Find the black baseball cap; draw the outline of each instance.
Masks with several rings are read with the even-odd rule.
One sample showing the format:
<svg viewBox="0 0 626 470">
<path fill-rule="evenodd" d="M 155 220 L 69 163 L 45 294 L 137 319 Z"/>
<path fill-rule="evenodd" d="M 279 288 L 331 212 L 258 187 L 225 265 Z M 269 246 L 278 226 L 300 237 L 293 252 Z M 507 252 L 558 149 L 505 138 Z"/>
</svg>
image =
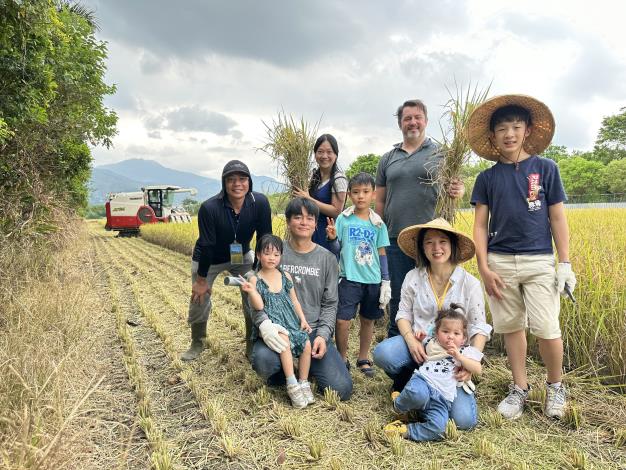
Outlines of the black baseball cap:
<svg viewBox="0 0 626 470">
<path fill-rule="evenodd" d="M 224 166 L 222 174 L 222 179 L 234 173 L 240 173 L 245 175 L 250 178 L 251 176 L 250 172 L 246 164 L 238 160 L 231 160 Z"/>
</svg>

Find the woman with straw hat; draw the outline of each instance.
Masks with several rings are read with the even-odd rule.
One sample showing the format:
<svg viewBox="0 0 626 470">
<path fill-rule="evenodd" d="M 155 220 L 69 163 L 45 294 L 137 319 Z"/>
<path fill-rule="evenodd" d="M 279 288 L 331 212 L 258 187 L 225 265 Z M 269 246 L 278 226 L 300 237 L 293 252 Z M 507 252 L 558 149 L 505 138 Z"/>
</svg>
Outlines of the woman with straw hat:
<svg viewBox="0 0 626 470">
<path fill-rule="evenodd" d="M 438 311 L 449 308 L 452 303 L 462 306 L 467 315 L 470 344 L 481 351 L 489 337 L 492 327 L 486 323 L 483 294 L 480 282 L 459 265 L 473 257 L 475 252 L 474 243 L 470 238 L 452 227 L 445 219 L 439 218 L 426 223 L 405 228 L 399 235 L 398 243 L 402 251 L 416 261 L 416 267 L 409 272 L 403 282 L 397 320 L 400 335 L 386 339 L 377 345 L 373 352 L 374 362 L 394 380 L 393 391 L 401 391 L 409 380 L 415 368 L 427 359 L 421 340 L 431 333 Z M 450 415 L 459 429 L 469 429 L 475 426 L 477 419 L 476 403 L 471 390 L 459 389 L 451 409 Z M 464 381 L 470 379 L 470 374 L 460 369 L 456 374 L 457 380 Z"/>
</svg>

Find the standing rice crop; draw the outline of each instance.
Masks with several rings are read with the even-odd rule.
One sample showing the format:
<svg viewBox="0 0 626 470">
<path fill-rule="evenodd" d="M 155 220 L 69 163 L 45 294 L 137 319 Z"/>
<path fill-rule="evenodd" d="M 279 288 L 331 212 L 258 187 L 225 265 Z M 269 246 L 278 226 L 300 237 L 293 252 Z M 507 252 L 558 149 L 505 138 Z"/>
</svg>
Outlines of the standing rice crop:
<svg viewBox="0 0 626 470">
<path fill-rule="evenodd" d="M 147 224 L 143 224 L 140 228 L 140 233 L 142 238 L 147 241 L 167 248 L 180 253 L 191 256 L 198 236 L 198 230 L 197 217 L 193 217 L 192 223 L 186 224 L 161 223 Z"/>
<path fill-rule="evenodd" d="M 564 363 L 566 369 L 588 368 L 590 374 L 601 378 L 605 382 L 618 386 L 621 391 L 626 391 L 626 295 L 626 258 L 623 254 L 623 248 L 626 244 L 626 209 L 620 208 L 567 208 L 566 212 L 570 234 L 570 251 L 572 266 L 578 280 L 574 293 L 577 303 L 573 303 L 566 298 L 561 299 L 560 321 L 565 352 Z M 461 226 L 466 233 L 472 233 L 473 223 L 473 213 L 468 211 L 459 213 L 457 226 Z M 472 275 L 479 276 L 476 257 L 463 265 Z M 528 349 L 538 359 L 538 346 L 533 338 L 529 336 Z M 504 346 L 499 334 L 495 336 L 492 346 L 504 353 Z"/>
<path fill-rule="evenodd" d="M 626 391 L 626 309 L 626 258 L 623 251 L 626 244 L 626 210 L 618 208 L 614 209 L 589 209 L 568 210 L 567 215 L 570 231 L 570 253 L 574 271 L 578 280 L 574 294 L 577 300 L 576 305 L 567 300 L 563 301 L 560 315 L 565 346 L 565 365 L 569 368 L 590 364 L 599 376 L 611 376 L 610 382 L 621 386 L 622 392 Z"/>
<path fill-rule="evenodd" d="M 448 88 L 450 99 L 443 105 L 444 111 L 440 124 L 442 135 L 441 148 L 442 160 L 435 182 L 441 189 L 436 206 L 436 213 L 438 217 L 442 217 L 453 224 L 456 215 L 458 200 L 450 197 L 445 189 L 454 179 L 460 179 L 462 166 L 468 162 L 471 154 L 471 150 L 466 135 L 466 128 L 470 115 L 476 107 L 485 101 L 489 91 L 489 87 L 483 90 L 469 85 L 465 92 L 457 84 L 454 95 Z"/>
<path fill-rule="evenodd" d="M 183 254 L 191 256 L 193 252 L 194 247 L 199 235 L 197 217 L 193 216 L 191 224 L 156 223 L 152 224 L 143 224 L 140 228 L 141 238 L 149 242 Z M 281 237 L 285 237 L 285 221 L 284 216 L 279 216 L 272 217 L 272 227 L 273 233 Z M 253 250 L 256 245 L 256 234 L 250 242 L 250 246 Z"/>
</svg>

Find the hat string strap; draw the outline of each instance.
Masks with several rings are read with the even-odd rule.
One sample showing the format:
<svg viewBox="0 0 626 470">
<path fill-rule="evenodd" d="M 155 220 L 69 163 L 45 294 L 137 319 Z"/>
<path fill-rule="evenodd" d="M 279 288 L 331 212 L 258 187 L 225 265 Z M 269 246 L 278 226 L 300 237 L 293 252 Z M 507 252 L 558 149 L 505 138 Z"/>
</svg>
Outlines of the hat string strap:
<svg viewBox="0 0 626 470">
<path fill-rule="evenodd" d="M 500 156 L 501 157 L 515 164 L 515 170 L 519 172 L 519 160 L 525 141 L 526 136 L 524 136 L 516 160 L 513 160 L 509 158 L 502 154 L 499 148 L 493 144 L 491 138 L 488 139 L 491 145 Z"/>
</svg>

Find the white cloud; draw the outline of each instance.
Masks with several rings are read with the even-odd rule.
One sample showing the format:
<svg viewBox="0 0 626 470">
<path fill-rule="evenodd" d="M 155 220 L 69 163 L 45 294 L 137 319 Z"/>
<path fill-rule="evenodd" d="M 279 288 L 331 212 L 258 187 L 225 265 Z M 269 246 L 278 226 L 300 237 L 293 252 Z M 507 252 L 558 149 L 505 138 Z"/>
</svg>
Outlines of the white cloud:
<svg viewBox="0 0 626 470">
<path fill-rule="evenodd" d="M 158 129 L 167 129 L 175 131 L 185 131 L 208 132 L 218 135 L 227 135 L 235 132 L 234 128 L 237 124 L 234 120 L 223 114 L 212 111 L 209 111 L 198 106 L 184 106 L 165 111 L 157 114 L 152 114 L 145 117 L 144 122 L 146 128 L 151 130 Z M 236 135 L 241 135 L 238 131 Z"/>
<path fill-rule="evenodd" d="M 275 176 L 270 158 L 255 149 L 265 141 L 262 120 L 269 121 L 282 109 L 313 124 L 322 117 L 320 131 L 334 134 L 340 143 L 340 162 L 344 168 L 360 153 L 383 153 L 401 138 L 393 114 L 397 106 L 407 98 L 421 98 L 429 105 L 429 132 L 438 137 L 441 107 L 456 84 L 492 84 L 491 94 L 516 92 L 534 95 L 550 106 L 557 120 L 556 143 L 572 148 L 591 149 L 602 117 L 617 113 L 626 103 L 625 32 L 621 22 L 626 15 L 622 3 L 596 1 L 591 9 L 588 2 L 528 0 L 522 6 L 477 0 L 432 2 L 400 1 L 391 5 L 373 0 L 351 3 L 325 1 L 304 3 L 193 1 L 178 3 L 160 1 L 156 3 L 92 0 L 101 28 L 100 37 L 109 41 L 108 81 L 118 84 L 118 93 L 105 101 L 121 115 L 113 151 L 93 150 L 98 165 L 142 154 L 174 168 L 209 175 L 219 174 L 222 164 L 235 157 L 246 161 L 254 173 Z"/>
</svg>

